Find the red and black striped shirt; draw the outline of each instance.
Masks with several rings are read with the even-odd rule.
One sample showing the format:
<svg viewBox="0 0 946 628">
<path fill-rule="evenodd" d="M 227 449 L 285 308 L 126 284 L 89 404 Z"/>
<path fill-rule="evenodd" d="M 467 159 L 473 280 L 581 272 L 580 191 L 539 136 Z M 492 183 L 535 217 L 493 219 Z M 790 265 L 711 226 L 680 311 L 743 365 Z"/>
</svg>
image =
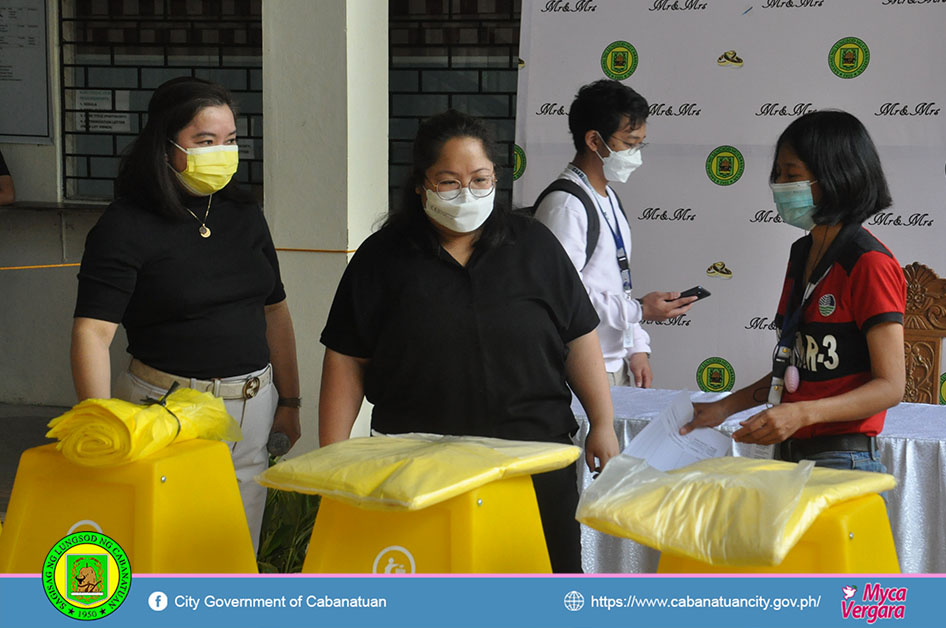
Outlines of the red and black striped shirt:
<svg viewBox="0 0 946 628">
<path fill-rule="evenodd" d="M 796 334 L 792 362 L 799 369 L 800 385 L 794 393 L 784 392 L 783 402 L 805 401 L 830 397 L 846 393 L 868 382 L 872 377 L 866 333 L 873 326 L 887 321 L 903 324 L 906 296 L 906 284 L 902 269 L 892 253 L 866 229 L 858 226 L 849 239 L 844 243 L 828 273 L 819 283 L 804 308 Z M 831 434 L 863 433 L 872 436 L 882 432 L 886 410 L 856 421 L 820 423 L 802 428 L 793 435 L 796 439 Z M 801 282 L 812 239 L 809 234 L 793 243 L 775 323 L 780 330 L 796 283 Z"/>
</svg>

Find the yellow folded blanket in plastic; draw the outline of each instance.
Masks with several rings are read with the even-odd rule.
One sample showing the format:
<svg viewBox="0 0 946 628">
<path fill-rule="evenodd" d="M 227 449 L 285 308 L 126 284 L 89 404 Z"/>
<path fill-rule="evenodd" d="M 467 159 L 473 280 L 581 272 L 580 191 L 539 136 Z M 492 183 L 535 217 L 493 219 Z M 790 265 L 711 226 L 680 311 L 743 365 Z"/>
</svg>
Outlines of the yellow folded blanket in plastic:
<svg viewBox="0 0 946 628">
<path fill-rule="evenodd" d="M 392 436 L 383 435 L 342 441 L 279 463 L 257 476 L 256 480 L 264 486 L 289 491 L 323 495 L 363 508 L 382 510 L 419 510 L 446 500 L 495 480 L 519 475 L 539 473 L 564 467 L 576 460 L 581 451 L 578 447 L 554 443 L 506 440 L 493 438 L 412 433 Z"/>
<path fill-rule="evenodd" d="M 621 455 L 610 460 L 601 474 L 582 494 L 576 517 L 580 522 L 605 533 L 628 538 L 657 549 L 683 555 L 715 565 L 778 565 L 820 513 L 833 504 L 869 493 L 889 490 L 897 484 L 895 478 L 888 474 L 815 468 L 810 460 L 798 463 L 730 457 L 708 459 L 668 472 L 657 471 L 641 459 Z"/>
<path fill-rule="evenodd" d="M 223 401 L 209 394 L 182 387 L 166 397 L 163 404 L 140 405 L 117 399 L 86 399 L 65 413 L 49 422 L 46 437 L 58 439 L 57 448 L 69 461 L 87 466 L 103 467 L 121 465 L 154 453 L 175 442 L 198 438 L 236 442 L 243 438 L 239 425 L 226 411 Z"/>
</svg>

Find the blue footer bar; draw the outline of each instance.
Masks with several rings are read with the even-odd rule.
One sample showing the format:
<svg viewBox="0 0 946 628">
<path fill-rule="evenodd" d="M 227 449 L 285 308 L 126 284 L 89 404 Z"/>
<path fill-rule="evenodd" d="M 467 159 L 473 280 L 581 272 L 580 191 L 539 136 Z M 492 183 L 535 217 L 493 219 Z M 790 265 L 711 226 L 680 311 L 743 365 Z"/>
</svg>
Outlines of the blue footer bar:
<svg viewBox="0 0 946 628">
<path fill-rule="evenodd" d="M 645 626 L 652 628 L 689 626 L 737 628 L 742 627 L 926 627 L 942 625 L 946 575 L 911 576 L 891 575 L 776 576 L 584 576 L 514 577 L 430 576 L 157 576 L 133 574 L 127 594 L 118 606 L 103 613 L 88 594 L 66 592 L 67 603 L 56 606 L 38 576 L 0 576 L 0 626 L 21 628 L 90 625 L 103 626 L 237 628 L 269 625 L 281 627 L 492 628 Z"/>
</svg>

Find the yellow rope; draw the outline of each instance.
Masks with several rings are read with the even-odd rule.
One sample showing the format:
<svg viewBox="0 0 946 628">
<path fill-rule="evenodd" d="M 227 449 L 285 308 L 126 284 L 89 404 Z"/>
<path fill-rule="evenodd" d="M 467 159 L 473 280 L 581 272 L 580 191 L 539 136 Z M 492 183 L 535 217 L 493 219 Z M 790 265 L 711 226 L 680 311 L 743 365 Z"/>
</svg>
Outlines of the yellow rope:
<svg viewBox="0 0 946 628">
<path fill-rule="evenodd" d="M 348 250 L 326 249 L 317 249 L 295 248 L 276 248 L 275 251 L 298 252 L 329 253 L 341 253 L 348 254 L 356 252 L 356 250 Z"/>
<path fill-rule="evenodd" d="M 43 269 L 48 268 L 79 267 L 80 263 L 66 263 L 64 264 L 34 265 L 26 266 L 18 266 L 0 267 L 0 271 L 11 270 Z"/>
</svg>

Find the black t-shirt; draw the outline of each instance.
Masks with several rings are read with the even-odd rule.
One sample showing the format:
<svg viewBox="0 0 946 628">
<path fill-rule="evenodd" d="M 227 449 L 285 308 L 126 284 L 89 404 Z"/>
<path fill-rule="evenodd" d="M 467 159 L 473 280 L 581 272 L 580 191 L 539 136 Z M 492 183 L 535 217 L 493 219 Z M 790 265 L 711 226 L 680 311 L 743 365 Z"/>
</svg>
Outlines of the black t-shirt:
<svg viewBox="0 0 946 628">
<path fill-rule="evenodd" d="M 127 330 L 129 354 L 154 368 L 182 376 L 205 379 L 240 375 L 263 367 L 269 362 L 264 306 L 282 301 L 285 297 L 274 248 L 266 221 L 259 207 L 214 196 L 207 222 L 212 236 L 201 238 L 197 220 L 172 220 L 128 202 L 115 201 L 88 234 L 81 266 L 75 316 L 122 323 Z M 207 198 L 194 198 L 188 207 L 202 219 L 207 206 Z"/>
<path fill-rule="evenodd" d="M 370 358 L 364 381 L 366 398 L 373 403 L 372 428 L 387 433 L 422 432 L 547 440 L 572 432 L 577 428 L 570 406 L 571 395 L 565 380 L 566 343 L 595 329 L 599 321 L 574 268 L 558 242 L 545 226 L 524 216 L 509 216 L 507 242 L 493 248 L 477 247 L 465 268 L 441 248 L 430 245 L 428 233 L 407 234 L 404 230 L 387 226 L 364 241 L 342 277 L 321 340 L 330 349 L 349 356 Z"/>
<path fill-rule="evenodd" d="M 9 170 L 4 160 L 2 152 L 0 152 L 0 176 L 4 176 L 10 174 Z"/>
</svg>

